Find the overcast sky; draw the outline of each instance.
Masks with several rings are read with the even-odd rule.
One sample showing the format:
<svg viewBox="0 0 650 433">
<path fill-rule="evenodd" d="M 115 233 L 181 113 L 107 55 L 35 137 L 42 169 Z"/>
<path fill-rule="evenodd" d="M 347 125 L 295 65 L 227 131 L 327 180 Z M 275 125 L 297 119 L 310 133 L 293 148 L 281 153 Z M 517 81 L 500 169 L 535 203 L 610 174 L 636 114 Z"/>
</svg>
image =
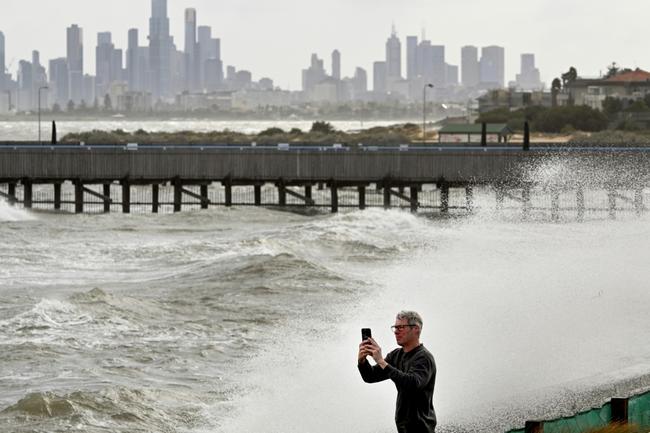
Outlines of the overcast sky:
<svg viewBox="0 0 650 433">
<path fill-rule="evenodd" d="M 349 77 L 359 65 L 371 74 L 373 61 L 384 59 L 385 42 L 394 23 L 402 43 L 402 53 L 405 58 L 405 36 L 420 35 L 423 28 L 433 44 L 446 46 L 446 61 L 451 64 L 460 64 L 460 47 L 467 45 L 500 45 L 505 47 L 506 63 L 506 81 L 511 81 L 519 70 L 520 53 L 534 52 L 543 81 L 547 83 L 573 65 L 582 76 L 598 76 L 613 60 L 623 66 L 650 69 L 650 39 L 648 35 L 649 0 L 635 0 L 615 2 L 600 0 L 354 0 L 167 0 L 172 34 L 179 49 L 184 47 L 183 10 L 189 7 L 197 8 L 198 25 L 212 25 L 214 36 L 221 38 L 223 63 L 252 71 L 254 79 L 269 76 L 281 87 L 299 90 L 301 83 L 301 69 L 308 66 L 311 52 L 325 59 L 326 70 L 331 70 L 330 55 L 334 48 L 342 53 L 342 74 Z M 0 27 L 6 38 L 7 63 L 14 61 L 11 70 L 14 74 L 19 59 L 31 59 L 31 50 L 39 49 L 43 63 L 52 58 L 65 56 L 66 27 L 74 23 L 84 29 L 85 72 L 95 73 L 94 54 L 97 31 L 111 31 L 118 48 L 126 48 L 127 30 L 134 27 L 140 28 L 140 45 L 146 45 L 151 0 L 1 0 Z"/>
</svg>

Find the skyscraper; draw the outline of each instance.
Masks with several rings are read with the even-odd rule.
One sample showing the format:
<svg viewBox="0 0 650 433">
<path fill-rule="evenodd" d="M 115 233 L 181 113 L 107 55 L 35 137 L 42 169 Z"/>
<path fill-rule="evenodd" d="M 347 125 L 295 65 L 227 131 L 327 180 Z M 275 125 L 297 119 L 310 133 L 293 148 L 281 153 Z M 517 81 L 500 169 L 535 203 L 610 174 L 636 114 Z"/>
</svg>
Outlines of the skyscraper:
<svg viewBox="0 0 650 433">
<path fill-rule="evenodd" d="M 69 98 L 69 75 L 67 63 L 67 58 L 57 58 L 49 61 L 50 89 L 53 95 L 53 102 L 57 103 L 61 109 L 66 109 Z"/>
<path fill-rule="evenodd" d="M 6 70 L 5 55 L 5 39 L 4 35 L 0 30 L 0 91 L 5 90 L 5 74 Z"/>
<path fill-rule="evenodd" d="M 128 30 L 128 45 L 126 57 L 127 78 L 128 86 L 129 90 L 133 91 L 136 90 L 137 85 L 136 81 L 137 67 L 136 69 L 137 61 L 139 42 L 138 29 L 133 28 Z"/>
<path fill-rule="evenodd" d="M 388 88 L 387 83 L 387 66 L 386 62 L 381 61 L 373 62 L 373 90 L 375 93 L 379 93 L 383 94 L 386 93 Z"/>
<path fill-rule="evenodd" d="M 152 13 L 149 22 L 149 51 L 152 82 L 152 94 L 155 99 L 169 97 L 171 88 L 171 42 L 169 26 L 169 20 L 167 14 L 167 0 L 152 0 Z"/>
<path fill-rule="evenodd" d="M 445 50 L 445 46 L 439 45 L 431 46 L 432 60 L 433 60 L 432 71 L 433 74 L 430 82 L 437 87 L 445 87 L 446 83 L 446 73 Z"/>
<path fill-rule="evenodd" d="M 113 80 L 112 73 L 112 63 L 114 46 L 112 42 L 112 36 L 110 32 L 100 32 L 97 36 L 96 59 L 96 93 L 101 100 L 108 91 L 109 85 Z"/>
<path fill-rule="evenodd" d="M 418 51 L 417 47 L 418 45 L 418 36 L 407 36 L 406 42 L 407 46 L 407 79 L 411 80 L 415 78 L 419 75 L 417 69 L 418 61 L 417 57 Z"/>
<path fill-rule="evenodd" d="M 339 80 L 341 79 L 341 56 L 339 51 L 335 49 L 332 53 L 332 78 Z"/>
<path fill-rule="evenodd" d="M 83 52 L 83 30 L 75 24 L 67 28 L 67 59 L 69 78 L 69 99 L 77 104 L 84 99 L 84 87 Z"/>
<path fill-rule="evenodd" d="M 474 46 L 465 46 L 461 48 L 461 72 L 462 76 L 461 81 L 463 86 L 470 88 L 478 86 L 480 77 L 480 70 L 478 58 L 478 48 Z"/>
<path fill-rule="evenodd" d="M 199 67 L 198 63 L 199 59 L 197 49 L 197 18 L 196 9 L 189 8 L 185 10 L 185 47 L 184 51 L 185 59 L 185 90 L 194 91 L 198 88 L 199 75 L 198 71 Z"/>
<path fill-rule="evenodd" d="M 518 87 L 524 90 L 533 90 L 540 89 L 542 86 L 539 69 L 535 67 L 535 54 L 521 54 L 521 67 L 520 74 L 517 74 L 516 79 L 517 88 Z"/>
<path fill-rule="evenodd" d="M 505 56 L 503 47 L 495 46 L 482 47 L 480 66 L 480 82 L 482 87 L 489 88 L 503 88 L 505 83 Z"/>
<path fill-rule="evenodd" d="M 393 27 L 391 36 L 386 43 L 386 69 L 387 79 L 390 81 L 398 80 L 402 78 L 401 71 L 401 43 L 397 37 L 395 28 Z"/>
</svg>

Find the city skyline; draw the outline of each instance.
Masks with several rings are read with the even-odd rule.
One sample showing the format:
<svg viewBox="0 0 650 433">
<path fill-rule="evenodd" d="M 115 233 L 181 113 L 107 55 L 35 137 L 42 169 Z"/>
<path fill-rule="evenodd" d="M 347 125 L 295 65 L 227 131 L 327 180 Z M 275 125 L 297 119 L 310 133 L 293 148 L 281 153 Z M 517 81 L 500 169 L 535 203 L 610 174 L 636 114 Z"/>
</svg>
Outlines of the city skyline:
<svg viewBox="0 0 650 433">
<path fill-rule="evenodd" d="M 505 24 L 497 7 L 487 8 L 475 0 L 438 5 L 436 9 L 419 0 L 413 0 L 412 7 L 396 9 L 390 2 L 361 0 L 352 5 L 335 0 L 328 2 L 329 7 L 318 11 L 317 28 L 314 27 L 314 5 L 285 0 L 268 4 L 252 1 L 244 3 L 228 0 L 215 5 L 208 1 L 168 0 L 168 11 L 171 35 L 178 49 L 184 50 L 184 15 L 186 7 L 197 10 L 197 25 L 212 26 L 213 36 L 221 39 L 223 64 L 252 71 L 255 79 L 270 77 L 280 87 L 293 90 L 301 89 L 301 72 L 312 53 L 328 59 L 333 50 L 338 49 L 341 55 L 341 76 L 353 76 L 358 66 L 372 72 L 372 63 L 385 58 L 384 44 L 394 23 L 402 48 L 401 75 L 406 76 L 406 37 L 413 35 L 420 37 L 423 28 L 432 44 L 446 46 L 446 62 L 461 65 L 461 47 L 468 45 L 480 47 L 494 45 L 505 47 L 505 81 L 511 81 L 519 73 L 520 54 L 535 53 L 542 80 L 547 83 L 574 65 L 582 75 L 597 76 L 612 60 L 623 66 L 643 68 L 647 64 L 641 56 L 643 45 L 634 35 L 637 28 L 640 33 L 644 14 L 639 9 L 650 11 L 650 6 L 622 6 L 604 16 L 590 17 L 592 25 L 578 32 L 569 12 L 581 11 L 579 1 L 570 1 L 563 5 L 561 14 L 537 0 L 522 5 L 509 0 L 499 2 L 507 13 Z M 115 47 L 127 51 L 129 28 L 140 28 L 140 43 L 145 44 L 149 26 L 150 0 L 129 1 L 117 0 L 108 5 L 100 2 L 69 0 L 64 4 L 31 0 L 7 0 L 0 22 L 6 41 L 6 62 L 14 76 L 20 59 L 31 59 L 31 50 L 39 50 L 43 62 L 65 56 L 66 28 L 75 23 L 84 30 L 84 70 L 94 72 L 96 35 L 101 32 L 111 32 Z M 603 31 L 605 23 L 626 33 L 615 39 L 610 32 Z M 440 15 L 461 15 L 463 20 L 441 20 Z M 467 15 L 468 7 L 476 10 L 480 18 Z M 30 17 L 30 25 L 25 25 L 17 16 Z M 625 25 L 615 18 L 625 16 Z M 455 27 L 462 21 L 462 29 Z M 358 15 L 363 10 L 367 16 Z"/>
</svg>

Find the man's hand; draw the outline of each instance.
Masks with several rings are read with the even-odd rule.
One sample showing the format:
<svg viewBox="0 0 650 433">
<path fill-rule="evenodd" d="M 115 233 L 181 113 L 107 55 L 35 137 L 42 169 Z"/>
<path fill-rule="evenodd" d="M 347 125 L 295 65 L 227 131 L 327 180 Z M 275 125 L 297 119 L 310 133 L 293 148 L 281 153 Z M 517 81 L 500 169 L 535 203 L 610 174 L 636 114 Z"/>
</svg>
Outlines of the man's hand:
<svg viewBox="0 0 650 433">
<path fill-rule="evenodd" d="M 359 365 L 360 364 L 366 361 L 366 357 L 368 356 L 372 356 L 371 352 L 368 350 L 368 346 L 369 342 L 365 339 L 363 342 L 359 344 L 358 361 Z"/>
<path fill-rule="evenodd" d="M 387 366 L 387 364 L 382 355 L 382 349 L 374 339 L 370 338 L 364 342 L 365 348 L 369 353 L 377 364 L 383 369 Z"/>
</svg>

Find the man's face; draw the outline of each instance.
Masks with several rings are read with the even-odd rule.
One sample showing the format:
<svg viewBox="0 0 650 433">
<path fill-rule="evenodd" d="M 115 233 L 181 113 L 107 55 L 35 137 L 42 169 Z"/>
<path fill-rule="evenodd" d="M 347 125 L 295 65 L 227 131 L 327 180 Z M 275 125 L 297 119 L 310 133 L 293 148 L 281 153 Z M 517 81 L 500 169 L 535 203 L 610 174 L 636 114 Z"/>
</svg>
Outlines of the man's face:
<svg viewBox="0 0 650 433">
<path fill-rule="evenodd" d="M 409 326 L 407 320 L 403 319 L 399 319 L 395 321 L 394 331 L 396 342 L 399 346 L 404 346 L 418 339 L 417 332 L 417 326 Z"/>
</svg>

